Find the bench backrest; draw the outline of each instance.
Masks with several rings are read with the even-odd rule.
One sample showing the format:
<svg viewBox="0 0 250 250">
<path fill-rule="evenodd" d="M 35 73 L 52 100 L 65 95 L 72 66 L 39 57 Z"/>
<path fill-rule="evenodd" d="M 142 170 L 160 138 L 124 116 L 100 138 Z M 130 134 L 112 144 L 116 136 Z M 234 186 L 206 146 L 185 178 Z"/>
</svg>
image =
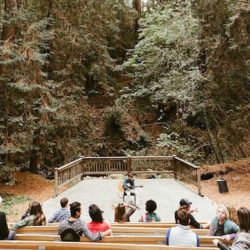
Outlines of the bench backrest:
<svg viewBox="0 0 250 250">
<path fill-rule="evenodd" d="M 167 228 L 157 228 L 145 227 L 147 228 L 139 227 L 117 227 L 113 226 L 111 227 L 113 234 L 117 235 L 120 234 L 137 234 L 135 235 L 141 234 L 160 235 L 166 235 L 167 231 Z M 36 233 L 43 234 L 41 233 L 48 234 L 58 234 L 58 226 L 27 226 L 17 230 L 18 235 L 19 234 L 24 234 L 30 233 L 34 234 Z M 208 230 L 204 229 L 193 229 L 194 232 L 198 235 L 206 235 L 208 234 Z"/>
<path fill-rule="evenodd" d="M 142 245 L 129 244 L 104 243 L 70 242 L 48 241 L 0 241 L 0 249 L 29 249 L 52 250 L 77 250 L 81 249 L 88 250 L 217 250 L 217 248 L 201 247 L 197 248 L 189 247 L 178 247 L 159 245 L 153 245 L 141 244 Z"/>
<path fill-rule="evenodd" d="M 161 245 L 165 245 L 165 236 L 113 236 L 107 236 L 109 237 L 105 237 L 102 241 L 99 241 L 103 243 L 107 243 L 136 244 L 148 244 Z M 58 235 L 32 234 L 17 234 L 16 240 L 30 241 L 60 241 L 60 236 Z M 222 238 L 221 237 L 213 236 L 201 236 L 200 239 L 200 245 L 203 246 L 213 246 L 212 240 L 215 239 L 222 240 Z M 88 238 L 82 236 L 80 239 L 81 242 L 89 242 Z"/>
</svg>

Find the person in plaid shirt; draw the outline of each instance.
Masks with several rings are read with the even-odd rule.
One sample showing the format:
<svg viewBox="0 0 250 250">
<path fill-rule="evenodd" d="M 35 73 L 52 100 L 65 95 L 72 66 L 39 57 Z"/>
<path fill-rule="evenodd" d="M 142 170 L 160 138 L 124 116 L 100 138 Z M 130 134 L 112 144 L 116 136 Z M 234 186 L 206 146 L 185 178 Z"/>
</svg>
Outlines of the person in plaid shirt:
<svg viewBox="0 0 250 250">
<path fill-rule="evenodd" d="M 56 222 L 60 222 L 64 220 L 69 218 L 70 216 L 70 212 L 68 208 L 68 199 L 66 198 L 62 198 L 60 201 L 61 207 L 60 209 L 56 211 L 53 215 L 48 221 L 50 223 Z"/>
</svg>

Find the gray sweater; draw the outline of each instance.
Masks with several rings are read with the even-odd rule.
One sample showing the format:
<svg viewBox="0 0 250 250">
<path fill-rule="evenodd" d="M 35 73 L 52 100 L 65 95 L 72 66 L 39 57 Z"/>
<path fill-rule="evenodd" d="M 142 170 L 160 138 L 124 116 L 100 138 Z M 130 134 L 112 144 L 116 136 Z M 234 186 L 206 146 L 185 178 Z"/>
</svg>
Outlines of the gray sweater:
<svg viewBox="0 0 250 250">
<path fill-rule="evenodd" d="M 94 241 L 101 240 L 102 238 L 102 236 L 100 232 L 96 233 L 92 233 L 87 227 L 85 223 L 79 218 L 71 222 L 69 219 L 68 219 L 61 221 L 59 226 L 58 233 L 59 234 L 60 234 L 65 230 L 69 228 L 73 229 L 79 236 L 86 236 L 90 241 Z"/>
<path fill-rule="evenodd" d="M 231 247 L 227 246 L 220 242 L 218 243 L 218 247 L 222 250 L 250 250 L 250 233 L 243 232 L 239 232 L 241 233 L 238 233 Z"/>
</svg>

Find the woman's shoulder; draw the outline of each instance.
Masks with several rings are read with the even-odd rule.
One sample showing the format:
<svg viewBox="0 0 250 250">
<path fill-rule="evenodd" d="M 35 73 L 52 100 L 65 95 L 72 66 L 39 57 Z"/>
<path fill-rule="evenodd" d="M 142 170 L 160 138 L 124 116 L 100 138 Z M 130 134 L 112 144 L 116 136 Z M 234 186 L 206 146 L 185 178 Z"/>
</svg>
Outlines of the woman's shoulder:
<svg viewBox="0 0 250 250">
<path fill-rule="evenodd" d="M 225 222 L 225 226 L 226 225 L 230 227 L 238 227 L 238 225 L 236 223 L 229 219 L 228 218 Z"/>
</svg>

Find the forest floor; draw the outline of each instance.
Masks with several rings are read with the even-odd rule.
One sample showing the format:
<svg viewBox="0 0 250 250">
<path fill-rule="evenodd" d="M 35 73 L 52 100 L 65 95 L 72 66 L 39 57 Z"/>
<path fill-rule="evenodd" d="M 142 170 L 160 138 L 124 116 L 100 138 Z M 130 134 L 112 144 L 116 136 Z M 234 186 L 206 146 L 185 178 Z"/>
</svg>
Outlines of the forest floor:
<svg viewBox="0 0 250 250">
<path fill-rule="evenodd" d="M 209 166 L 203 166 L 202 171 L 204 173 L 219 173 L 228 172 L 228 173 L 221 175 L 227 182 L 229 191 L 228 193 L 219 193 L 217 183 L 217 177 L 215 176 L 208 180 L 202 181 L 202 186 L 203 194 L 217 203 L 229 204 L 233 205 L 237 208 L 243 206 L 250 208 L 250 199 L 246 197 L 250 197 L 250 158 L 244 158 L 246 159 L 228 163 Z M 3 209 L 8 215 L 9 222 L 17 221 L 27 208 L 30 201 L 35 200 L 43 202 L 53 196 L 53 181 L 45 179 L 43 176 L 37 174 L 33 174 L 29 172 L 15 172 L 16 185 L 10 186 L 0 184 L 0 194 L 5 200 L 1 209 Z"/>
</svg>

